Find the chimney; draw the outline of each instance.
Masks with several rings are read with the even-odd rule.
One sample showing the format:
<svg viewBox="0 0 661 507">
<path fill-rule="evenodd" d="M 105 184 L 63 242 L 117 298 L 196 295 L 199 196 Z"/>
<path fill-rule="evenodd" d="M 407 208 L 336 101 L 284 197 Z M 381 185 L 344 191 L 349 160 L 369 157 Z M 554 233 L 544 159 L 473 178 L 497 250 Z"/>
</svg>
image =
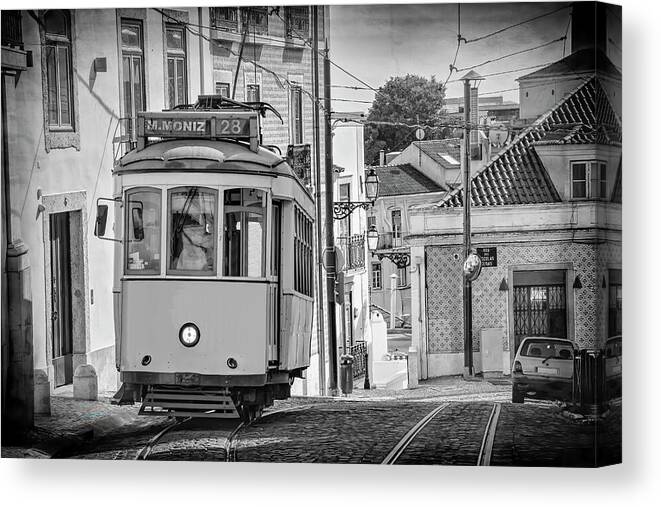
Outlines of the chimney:
<svg viewBox="0 0 661 507">
<path fill-rule="evenodd" d="M 572 5 L 571 24 L 571 53 L 584 49 L 598 49 L 606 53 L 607 47 L 606 10 L 607 4 L 599 2 L 576 2 Z"/>
<path fill-rule="evenodd" d="M 380 150 L 379 155 L 379 165 L 382 166 L 386 165 L 385 158 L 385 150 Z"/>
</svg>

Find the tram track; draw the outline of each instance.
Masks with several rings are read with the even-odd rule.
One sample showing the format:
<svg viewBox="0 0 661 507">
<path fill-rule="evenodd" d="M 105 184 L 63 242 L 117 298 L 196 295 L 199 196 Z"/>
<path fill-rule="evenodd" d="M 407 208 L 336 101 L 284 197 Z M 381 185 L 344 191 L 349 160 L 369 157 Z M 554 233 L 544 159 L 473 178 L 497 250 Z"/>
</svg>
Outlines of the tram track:
<svg viewBox="0 0 661 507">
<path fill-rule="evenodd" d="M 429 412 L 416 423 L 395 445 L 381 462 L 381 464 L 390 465 L 394 465 L 411 446 L 421 432 L 440 414 L 452 404 L 449 402 L 444 402 Z M 481 443 L 477 459 L 475 464 L 479 466 L 489 466 L 491 462 L 491 456 L 496 434 L 496 430 L 501 410 L 501 403 L 496 402 L 492 405 L 489 417 L 482 433 Z"/>
<path fill-rule="evenodd" d="M 210 434 L 219 433 L 227 433 L 226 435 L 218 435 L 225 438 L 223 446 L 226 462 L 235 462 L 239 434 L 253 424 L 264 420 L 278 414 L 304 410 L 313 405 L 305 405 L 301 406 L 285 408 L 269 412 L 260 417 L 247 422 L 240 422 L 228 432 L 228 428 L 217 428 L 200 430 L 201 437 L 206 437 Z M 194 417 L 187 417 L 184 419 L 175 421 L 163 428 L 148 441 L 140 450 L 134 459 L 137 460 L 149 460 L 154 450 L 164 437 L 176 429 L 180 429 L 188 423 L 201 420 Z"/>
</svg>

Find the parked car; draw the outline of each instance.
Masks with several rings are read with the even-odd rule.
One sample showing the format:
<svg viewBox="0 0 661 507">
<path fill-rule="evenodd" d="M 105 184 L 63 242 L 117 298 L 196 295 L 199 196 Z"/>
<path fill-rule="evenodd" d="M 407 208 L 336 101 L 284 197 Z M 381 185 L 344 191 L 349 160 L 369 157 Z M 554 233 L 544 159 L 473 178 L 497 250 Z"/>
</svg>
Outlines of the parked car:
<svg viewBox="0 0 661 507">
<path fill-rule="evenodd" d="M 531 398 L 569 401 L 573 398 L 574 382 L 574 358 L 578 352 L 578 347 L 573 341 L 561 338 L 547 337 L 527 337 L 522 340 L 516 354 L 512 370 L 512 403 L 523 403 L 526 397 Z"/>
<path fill-rule="evenodd" d="M 622 339 L 621 334 L 610 338 L 606 341 L 605 348 L 604 370 L 605 374 L 606 390 L 606 399 L 621 397 L 622 393 Z"/>
</svg>

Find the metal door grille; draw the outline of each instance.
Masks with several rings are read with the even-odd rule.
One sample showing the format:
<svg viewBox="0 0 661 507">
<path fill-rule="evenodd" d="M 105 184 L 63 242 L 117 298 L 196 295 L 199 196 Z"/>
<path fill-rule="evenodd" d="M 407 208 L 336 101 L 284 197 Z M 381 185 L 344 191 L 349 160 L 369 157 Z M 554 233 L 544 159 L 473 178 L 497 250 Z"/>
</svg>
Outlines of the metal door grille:
<svg viewBox="0 0 661 507">
<path fill-rule="evenodd" d="M 515 286 L 513 306 L 514 314 L 514 326 L 517 348 L 522 338 L 526 336 L 545 336 L 566 338 L 566 294 L 564 285 L 543 285 L 539 286 Z"/>
</svg>

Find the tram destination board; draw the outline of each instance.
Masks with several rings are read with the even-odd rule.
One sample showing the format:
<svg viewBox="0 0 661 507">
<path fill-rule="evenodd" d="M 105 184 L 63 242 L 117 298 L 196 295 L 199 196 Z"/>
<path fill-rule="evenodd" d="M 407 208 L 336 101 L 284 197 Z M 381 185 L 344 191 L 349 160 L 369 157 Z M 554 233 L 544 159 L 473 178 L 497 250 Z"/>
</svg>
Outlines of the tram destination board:
<svg viewBox="0 0 661 507">
<path fill-rule="evenodd" d="M 237 138 L 251 138 L 251 120 L 255 115 L 243 115 L 239 114 L 229 115 L 187 115 L 179 113 L 171 114 L 152 114 L 144 114 L 143 133 L 144 137 L 179 138 L 183 137 L 206 138 L 224 137 Z"/>
</svg>

